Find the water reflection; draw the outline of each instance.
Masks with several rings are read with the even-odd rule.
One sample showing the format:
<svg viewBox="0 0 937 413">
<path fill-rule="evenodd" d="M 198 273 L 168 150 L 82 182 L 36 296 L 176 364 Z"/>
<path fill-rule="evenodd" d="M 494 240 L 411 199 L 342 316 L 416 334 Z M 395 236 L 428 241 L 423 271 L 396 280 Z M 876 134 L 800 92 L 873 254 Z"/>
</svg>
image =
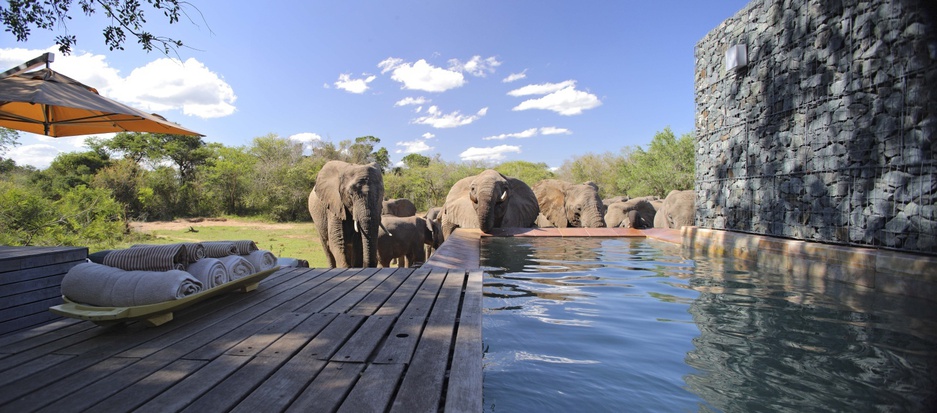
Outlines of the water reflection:
<svg viewBox="0 0 937 413">
<path fill-rule="evenodd" d="M 688 309 L 701 334 L 692 340 L 695 347 L 686 357 L 686 363 L 700 371 L 685 377 L 688 388 L 714 406 L 728 412 L 746 412 L 760 410 L 800 412 L 807 411 L 933 411 L 937 406 L 937 345 L 936 328 L 921 329 L 937 320 L 932 303 L 855 288 L 847 289 L 824 282 L 801 283 L 815 288 L 798 291 L 780 290 L 793 282 L 784 274 L 759 274 L 757 281 L 744 271 L 729 271 L 722 277 L 695 278 L 691 284 L 701 293 Z M 711 272 L 704 265 L 699 272 Z"/>
<path fill-rule="evenodd" d="M 490 267 L 484 283 L 485 398 L 487 411 L 615 411 L 626 404 L 631 411 L 933 411 L 937 406 L 937 307 L 930 302 L 892 296 L 836 282 L 767 272 L 742 262 L 684 258 L 685 251 L 656 243 L 618 239 L 486 238 L 482 244 L 482 264 Z"/>
</svg>

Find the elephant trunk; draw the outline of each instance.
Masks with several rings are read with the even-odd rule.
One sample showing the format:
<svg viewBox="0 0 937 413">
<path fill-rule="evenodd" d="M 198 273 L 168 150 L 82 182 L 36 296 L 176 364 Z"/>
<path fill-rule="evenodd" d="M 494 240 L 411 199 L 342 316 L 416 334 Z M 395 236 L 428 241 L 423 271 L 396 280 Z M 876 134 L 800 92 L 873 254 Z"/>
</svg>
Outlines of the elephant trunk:
<svg viewBox="0 0 937 413">
<path fill-rule="evenodd" d="M 606 227 L 606 224 L 600 210 L 597 205 L 586 209 L 583 213 L 582 220 L 582 227 L 587 228 L 602 228 Z"/>
<path fill-rule="evenodd" d="M 500 204 L 506 200 L 506 192 L 488 190 L 488 191 L 479 190 L 477 194 L 476 210 L 478 217 L 479 226 L 482 232 L 489 233 L 492 229 L 500 226 L 500 217 L 498 215 L 499 210 L 503 209 Z"/>
<path fill-rule="evenodd" d="M 355 236 L 360 236 L 362 249 L 361 262 L 361 267 L 376 267 L 378 262 L 377 257 L 377 247 L 378 229 L 380 225 L 380 213 L 373 211 L 366 206 L 355 207 L 353 214 L 356 232 Z"/>
</svg>

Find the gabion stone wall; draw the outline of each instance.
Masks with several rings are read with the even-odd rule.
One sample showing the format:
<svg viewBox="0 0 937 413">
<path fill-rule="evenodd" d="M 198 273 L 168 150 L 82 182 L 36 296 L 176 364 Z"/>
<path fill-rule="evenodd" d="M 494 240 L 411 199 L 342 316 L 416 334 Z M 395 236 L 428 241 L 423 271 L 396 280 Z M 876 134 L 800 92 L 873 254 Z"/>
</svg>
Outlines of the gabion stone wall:
<svg viewBox="0 0 937 413">
<path fill-rule="evenodd" d="M 840 244 L 868 246 L 937 254 L 937 213 L 934 201 L 937 196 L 937 50 L 937 2 L 918 0 L 755 0 L 704 37 L 696 47 L 697 156 L 696 160 L 697 226 Z M 739 69 L 726 70 L 726 52 L 732 45 L 745 45 L 748 63 Z"/>
</svg>

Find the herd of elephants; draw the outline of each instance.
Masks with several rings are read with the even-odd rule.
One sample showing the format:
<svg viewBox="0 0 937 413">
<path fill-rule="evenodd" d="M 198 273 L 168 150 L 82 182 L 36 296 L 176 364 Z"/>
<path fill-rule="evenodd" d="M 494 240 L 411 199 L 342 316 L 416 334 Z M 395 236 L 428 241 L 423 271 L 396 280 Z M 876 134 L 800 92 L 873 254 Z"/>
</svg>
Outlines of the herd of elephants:
<svg viewBox="0 0 937 413">
<path fill-rule="evenodd" d="M 574 184 L 554 179 L 542 180 L 531 187 L 519 179 L 505 176 L 492 169 L 461 179 L 452 186 L 443 206 L 431 208 L 423 217 L 416 216 L 416 206 L 407 199 L 385 200 L 382 172 L 376 164 L 359 165 L 330 160 L 320 171 L 309 197 L 309 210 L 319 235 L 323 249 L 331 267 L 388 267 L 395 258 L 399 266 L 419 266 L 456 228 L 476 228 L 488 233 L 492 228 L 575 227 L 677 228 L 693 224 L 695 219 L 694 194 L 692 190 L 672 192 L 663 200 L 656 197 L 630 198 L 623 196 L 601 200 L 595 183 Z"/>
</svg>

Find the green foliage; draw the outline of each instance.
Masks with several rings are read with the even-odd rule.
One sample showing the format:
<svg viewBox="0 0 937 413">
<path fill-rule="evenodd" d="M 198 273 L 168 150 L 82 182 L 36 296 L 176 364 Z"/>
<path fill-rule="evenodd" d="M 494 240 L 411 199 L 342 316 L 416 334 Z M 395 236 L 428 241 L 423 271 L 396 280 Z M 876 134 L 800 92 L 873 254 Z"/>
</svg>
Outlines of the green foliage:
<svg viewBox="0 0 937 413">
<path fill-rule="evenodd" d="M 618 173 L 619 178 L 618 183 L 619 187 L 624 189 L 627 194 L 633 197 L 653 195 L 664 197 L 672 190 L 684 190 L 693 188 L 695 176 L 695 140 L 692 134 L 686 134 L 677 139 L 669 127 L 655 135 L 647 151 L 639 147 L 635 148 L 621 168 Z"/>
<path fill-rule="evenodd" d="M 36 182 L 46 196 L 56 200 L 71 189 L 80 185 L 91 186 L 94 177 L 97 172 L 110 164 L 109 156 L 104 152 L 91 150 L 83 152 L 59 153 L 48 168 L 40 172 L 36 177 Z"/>
<path fill-rule="evenodd" d="M 2 127 L 0 127 L 0 155 L 4 155 L 6 151 L 15 146 L 19 144 L 18 140 L 19 136 L 19 132 L 15 130 Z"/>
<path fill-rule="evenodd" d="M 53 201 L 29 187 L 0 181 L 0 227 L 5 228 L 0 233 L 0 244 L 18 246 L 93 245 L 105 248 L 120 240 L 125 231 L 123 215 L 123 206 L 112 198 L 106 189 L 79 186 L 68 191 L 57 201 Z"/>
<path fill-rule="evenodd" d="M 184 1 L 173 0 L 108 0 L 78 0 L 82 13 L 89 17 L 100 9 L 110 23 L 103 30 L 105 44 L 112 50 L 122 50 L 129 33 L 145 51 L 150 51 L 156 45 L 166 54 L 183 46 L 182 41 L 168 37 L 155 35 L 147 31 L 144 26 L 147 22 L 143 15 L 145 11 L 148 16 L 163 15 L 170 24 L 179 22 L 180 15 L 187 15 L 182 6 L 191 4 Z M 9 0 L 6 8 L 0 5 L 0 20 L 18 41 L 27 41 L 32 28 L 53 30 L 57 27 L 65 28 L 65 23 L 72 19 L 71 0 L 40 1 L 28 0 Z M 68 55 L 73 45 L 77 44 L 77 36 L 65 34 L 54 37 L 61 53 Z M 142 2 L 150 5 L 149 9 L 140 6 Z"/>
<path fill-rule="evenodd" d="M 402 163 L 408 168 L 423 168 L 428 167 L 431 161 L 431 158 L 416 153 L 412 153 L 407 155 L 402 158 Z"/>
<path fill-rule="evenodd" d="M 127 158 L 114 162 L 110 165 L 99 170 L 93 178 L 92 183 L 94 187 L 106 189 L 112 193 L 115 200 L 124 206 L 124 215 L 130 217 L 135 217 L 140 214 L 142 207 L 139 196 L 139 189 L 143 184 L 143 171 L 137 163 L 132 159 Z"/>
<path fill-rule="evenodd" d="M 255 138 L 248 152 L 255 160 L 250 183 L 252 189 L 248 200 L 252 208 L 263 213 L 275 221 L 291 221 L 309 219 L 308 206 L 308 195 L 314 184 L 312 170 L 317 163 L 303 158 L 303 148 L 301 143 L 271 134 L 263 137 Z"/>
<path fill-rule="evenodd" d="M 447 163 L 435 158 L 424 167 L 418 167 L 396 168 L 394 174 L 384 174 L 385 198 L 408 198 L 416 205 L 418 211 L 425 211 L 434 206 L 442 206 L 450 188 L 460 179 L 481 172 L 484 168 L 462 164 Z"/>
<path fill-rule="evenodd" d="M 251 173 L 257 160 L 242 147 L 232 148 L 221 145 L 211 145 L 214 154 L 204 169 L 203 176 L 207 193 L 207 198 L 216 202 L 218 207 L 223 213 L 236 215 L 249 213 L 246 207 L 246 200 L 252 180 Z"/>
<path fill-rule="evenodd" d="M 546 163 L 535 163 L 524 161 L 512 161 L 498 165 L 494 169 L 503 175 L 520 179 L 531 187 L 541 180 L 553 178 L 555 176 Z"/>
<path fill-rule="evenodd" d="M 624 194 L 624 190 L 619 187 L 617 173 L 627 156 L 617 156 L 609 152 L 601 154 L 587 154 L 564 162 L 557 172 L 557 178 L 575 184 L 591 181 L 598 185 L 600 197 L 609 197 Z"/>
</svg>

